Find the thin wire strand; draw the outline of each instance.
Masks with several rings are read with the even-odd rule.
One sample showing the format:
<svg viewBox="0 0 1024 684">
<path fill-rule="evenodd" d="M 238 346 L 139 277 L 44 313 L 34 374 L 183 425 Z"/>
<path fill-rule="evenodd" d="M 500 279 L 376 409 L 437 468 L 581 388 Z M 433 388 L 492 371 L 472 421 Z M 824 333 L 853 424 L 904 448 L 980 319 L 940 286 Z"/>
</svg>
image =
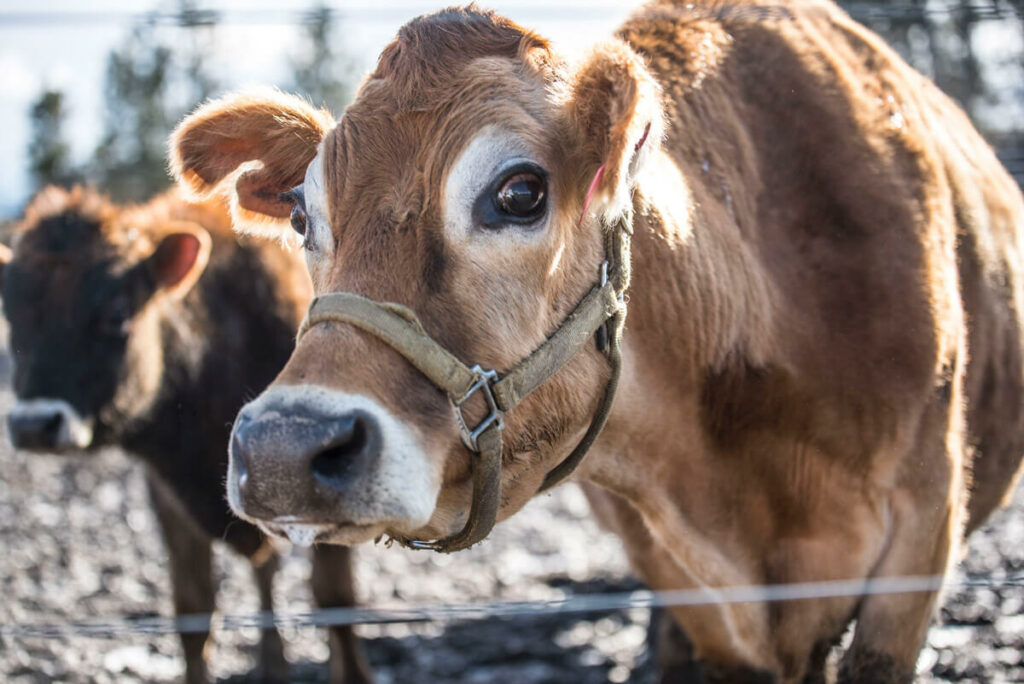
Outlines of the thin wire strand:
<svg viewBox="0 0 1024 684">
<path fill-rule="evenodd" d="M 642 590 L 627 592 L 571 595 L 560 599 L 525 601 L 496 600 L 476 602 L 423 604 L 412 607 L 338 607 L 293 613 L 258 612 L 245 614 L 221 615 L 210 613 L 176 616 L 92 618 L 62 622 L 27 622 L 0 624 L 0 639 L 50 639 L 76 636 L 109 639 L 129 634 L 153 635 L 253 629 L 398 624 L 494 619 L 529 616 L 545 616 L 641 609 L 745 603 L 811 600 L 939 591 L 943 589 L 982 587 L 1024 587 L 1024 575 L 1014 575 L 999 579 L 972 579 L 944 582 L 938 574 L 864 579 L 658 591 Z"/>
</svg>

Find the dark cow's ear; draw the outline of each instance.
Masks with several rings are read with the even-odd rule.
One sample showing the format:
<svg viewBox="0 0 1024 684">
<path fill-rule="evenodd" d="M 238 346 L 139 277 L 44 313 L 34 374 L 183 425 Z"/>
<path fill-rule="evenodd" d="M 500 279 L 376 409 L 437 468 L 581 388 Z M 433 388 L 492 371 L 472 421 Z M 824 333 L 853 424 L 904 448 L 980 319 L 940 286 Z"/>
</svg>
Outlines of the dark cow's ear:
<svg viewBox="0 0 1024 684">
<path fill-rule="evenodd" d="M 0 244 L 0 278 L 2 278 L 4 270 L 8 263 L 12 260 L 13 256 L 12 250 L 8 247 L 6 245 Z"/>
<path fill-rule="evenodd" d="M 180 222 L 174 224 L 172 231 L 165 235 L 153 253 L 147 260 L 146 264 L 159 289 L 178 299 L 188 293 L 199 278 L 208 263 L 211 249 L 211 239 L 209 233 L 198 224 Z"/>
<path fill-rule="evenodd" d="M 293 205 L 278 198 L 280 194 L 303 182 L 306 168 L 315 156 L 320 140 L 335 124 L 333 116 L 325 110 L 316 108 L 301 98 L 271 89 L 251 94 L 237 94 L 203 104 L 179 125 L 169 140 L 170 168 L 180 187 L 193 199 L 205 199 L 223 186 L 227 186 L 236 228 L 239 232 L 270 233 L 280 237 L 280 230 L 289 230 L 287 221 Z"/>
<path fill-rule="evenodd" d="M 630 191 L 643 164 L 660 145 L 664 127 L 660 88 L 647 69 L 641 57 L 622 41 L 615 40 L 598 45 L 576 72 L 571 99 L 569 103 L 570 119 L 576 127 L 592 178 L 601 170 L 594 187 L 594 206 L 601 204 L 606 215 L 619 213 L 629 200 Z"/>
</svg>

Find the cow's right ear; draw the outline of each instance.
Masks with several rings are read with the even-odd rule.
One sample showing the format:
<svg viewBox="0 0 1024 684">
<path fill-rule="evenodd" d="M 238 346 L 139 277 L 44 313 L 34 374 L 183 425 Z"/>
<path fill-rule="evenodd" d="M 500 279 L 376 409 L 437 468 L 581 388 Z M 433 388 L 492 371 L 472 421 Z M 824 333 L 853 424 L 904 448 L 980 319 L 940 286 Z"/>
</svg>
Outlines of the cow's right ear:
<svg viewBox="0 0 1024 684">
<path fill-rule="evenodd" d="M 228 189 L 236 228 L 245 232 L 259 232 L 262 225 L 276 234 L 285 227 L 292 208 L 290 203 L 279 200 L 280 194 L 303 182 L 307 166 L 315 156 L 320 141 L 335 124 L 333 116 L 325 110 L 316 108 L 301 98 L 269 89 L 253 94 L 237 94 L 203 104 L 179 125 L 169 140 L 170 168 L 180 187 L 194 199 L 206 199 L 228 181 L 233 181 L 234 187 Z"/>
<path fill-rule="evenodd" d="M 210 234 L 199 225 L 191 222 L 176 222 L 170 227 L 170 232 L 164 235 L 151 256 L 146 259 L 146 264 L 157 286 L 172 297 L 180 298 L 189 292 L 202 274 L 209 260 L 212 244 Z"/>
</svg>

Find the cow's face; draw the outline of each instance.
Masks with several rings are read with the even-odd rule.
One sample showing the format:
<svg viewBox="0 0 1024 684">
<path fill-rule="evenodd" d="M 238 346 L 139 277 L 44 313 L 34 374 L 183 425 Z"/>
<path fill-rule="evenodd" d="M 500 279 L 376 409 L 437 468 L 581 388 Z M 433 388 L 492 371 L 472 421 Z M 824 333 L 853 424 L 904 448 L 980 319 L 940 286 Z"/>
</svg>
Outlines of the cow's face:
<svg viewBox="0 0 1024 684">
<path fill-rule="evenodd" d="M 233 98 L 209 104 L 183 123 L 172 141 L 172 163 L 182 183 L 201 195 L 210 193 L 225 179 L 235 180 L 236 220 L 288 222 L 301 239 L 316 292 L 354 292 L 382 302 L 397 302 L 415 311 L 428 333 L 463 361 L 504 372 L 541 345 L 598 279 L 603 253 L 600 226 L 593 212 L 580 221 L 588 185 L 604 163 L 592 208 L 611 216 L 627 202 L 641 140 L 658 138 L 656 90 L 636 56 L 621 44 L 606 46 L 571 77 L 544 40 L 492 15 L 469 11 L 448 11 L 410 23 L 388 48 L 337 126 L 326 114 L 280 94 Z M 240 412 L 233 434 L 227 495 L 237 514 L 296 540 L 356 543 L 384 533 L 424 539 L 449 535 L 463 525 L 471 502 L 471 456 L 462 443 L 448 398 L 383 341 L 345 324 L 318 324 L 307 331 L 273 386 Z M 606 361 L 592 344 L 506 417 L 501 517 L 516 511 L 537 491 L 545 475 L 571 450 L 591 419 L 608 373 Z M 478 420 L 485 414 L 482 400 L 465 410 Z"/>
<path fill-rule="evenodd" d="M 16 447 L 47 452 L 87 449 L 115 441 L 132 420 L 145 412 L 158 393 L 163 377 L 161 321 L 168 302 L 183 295 L 202 269 L 209 251 L 209 236 L 201 227 L 188 223 L 163 224 L 157 233 L 141 216 L 122 213 L 91 192 L 76 189 L 70 193 L 50 187 L 34 199 L 17 234 L 13 255 L 2 269 L 2 302 L 10 329 L 10 343 L 14 364 L 13 386 L 18 400 L 7 417 L 9 437 Z"/>
</svg>

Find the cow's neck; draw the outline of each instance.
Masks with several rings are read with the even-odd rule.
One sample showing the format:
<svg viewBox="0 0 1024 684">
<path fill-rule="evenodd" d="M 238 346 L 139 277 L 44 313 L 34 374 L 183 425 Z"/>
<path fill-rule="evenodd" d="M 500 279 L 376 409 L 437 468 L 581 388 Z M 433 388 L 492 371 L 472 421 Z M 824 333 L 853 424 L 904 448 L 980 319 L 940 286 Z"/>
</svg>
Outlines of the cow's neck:
<svg viewBox="0 0 1024 684">
<path fill-rule="evenodd" d="M 694 508 L 715 481 L 706 465 L 712 459 L 702 421 L 702 391 L 706 377 L 717 368 L 736 363 L 759 365 L 773 362 L 776 312 L 771 284 L 761 271 L 741 228 L 744 217 L 736 217 L 727 191 L 717 196 L 702 177 L 700 161 L 680 170 L 666 154 L 661 154 L 642 173 L 634 198 L 633 274 L 625 336 L 623 376 L 612 417 L 600 441 L 585 462 L 583 476 L 633 502 L 660 536 L 661 545 L 671 551 L 684 580 L 671 580 L 675 586 L 756 583 L 755 571 L 734 559 L 712 539 L 704 539 L 702 522 L 691 515 Z M 748 632 L 744 647 L 758 652 L 766 639 L 760 607 L 725 608 L 715 629 Z"/>
<path fill-rule="evenodd" d="M 736 364 L 764 365 L 772 363 L 776 345 L 777 309 L 772 283 L 764 274 L 740 225 L 746 217 L 734 217 L 732 203 L 715 196 L 701 177 L 699 160 L 693 167 L 679 166 L 666 154 L 658 154 L 641 174 L 634 197 L 633 273 L 625 335 L 623 377 L 611 422 L 600 444 L 615 443 L 615 435 L 650 432 L 652 417 L 658 416 L 667 422 L 654 437 L 664 442 L 666 429 L 680 429 L 680 411 L 694 419 L 705 378 L 717 369 Z M 633 460 L 627 463 L 609 462 L 615 473 L 607 473 L 621 482 L 622 468 L 644 467 Z M 696 433 L 683 444 L 691 445 L 702 440 Z M 591 470 L 603 459 L 594 458 Z"/>
<path fill-rule="evenodd" d="M 208 391 L 204 394 L 202 386 L 203 369 L 210 354 L 210 344 L 203 334 L 201 321 L 206 315 L 202 294 L 194 291 L 184 302 L 161 302 L 158 338 L 162 352 L 160 388 L 149 404 L 137 412 L 128 423 L 123 440 L 125 447 L 143 456 L 151 462 L 158 463 L 181 451 L 187 440 L 195 441 L 207 421 L 225 418 L 210 415 L 211 402 Z"/>
<path fill-rule="evenodd" d="M 711 192 L 699 172 L 685 166 L 681 169 L 664 153 L 655 158 L 639 180 L 635 197 L 635 236 L 633 242 L 633 280 L 627 329 L 627 346 L 671 372 L 676 381 L 692 381 L 694 374 L 742 355 L 757 364 L 772 354 L 775 305 L 769 281 L 764 275 L 748 240 L 744 237 L 731 194 L 740 190 L 723 186 L 724 197 Z"/>
</svg>

